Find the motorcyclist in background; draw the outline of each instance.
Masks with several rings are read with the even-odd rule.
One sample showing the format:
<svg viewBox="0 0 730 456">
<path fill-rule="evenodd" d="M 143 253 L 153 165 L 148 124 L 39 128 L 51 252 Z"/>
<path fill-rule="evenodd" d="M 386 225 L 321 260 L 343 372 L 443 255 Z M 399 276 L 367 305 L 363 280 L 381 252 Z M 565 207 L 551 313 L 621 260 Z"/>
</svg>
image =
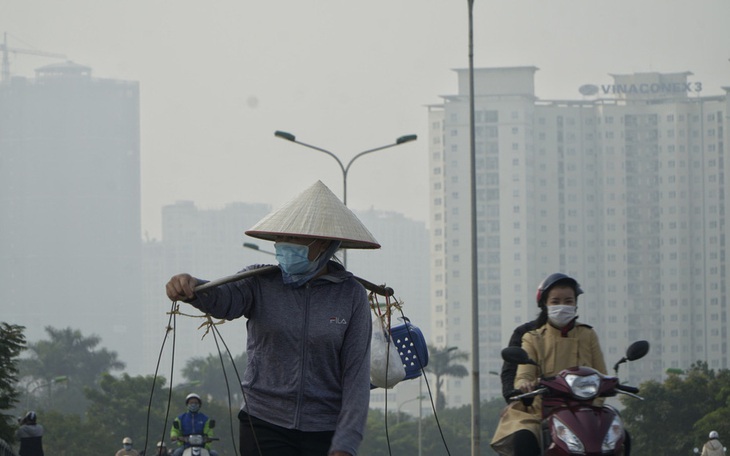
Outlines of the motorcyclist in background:
<svg viewBox="0 0 730 456">
<path fill-rule="evenodd" d="M 132 448 L 133 443 L 131 437 L 125 437 L 123 440 L 123 448 L 116 452 L 115 456 L 139 456 L 138 452 Z"/>
<path fill-rule="evenodd" d="M 704 445 L 702 451 L 701 456 L 724 456 L 725 450 L 722 444 L 719 440 L 719 436 L 718 432 L 713 430 L 709 434 L 709 439 Z"/>
<path fill-rule="evenodd" d="M 171 454 L 168 450 L 164 441 L 158 441 L 156 445 L 156 451 L 155 455 L 158 456 L 167 456 Z"/>
<path fill-rule="evenodd" d="M 178 447 L 173 451 L 173 456 L 182 456 L 184 449 L 188 447 L 187 436 L 194 434 L 202 434 L 208 437 L 212 437 L 213 433 L 210 419 L 204 414 L 199 411 L 202 406 L 202 401 L 199 395 L 192 393 L 186 397 L 185 403 L 188 411 L 178 416 L 175 420 L 179 425 L 173 425 L 170 435 L 172 441 L 178 441 Z M 211 456 L 218 456 L 217 452 L 210 449 L 210 444 L 206 444 L 206 448 L 209 452 Z"/>
<path fill-rule="evenodd" d="M 44 430 L 43 426 L 37 423 L 37 416 L 34 411 L 30 411 L 20 420 L 18 429 L 16 432 L 16 438 L 20 440 L 19 456 L 44 456 L 42 441 Z"/>
</svg>

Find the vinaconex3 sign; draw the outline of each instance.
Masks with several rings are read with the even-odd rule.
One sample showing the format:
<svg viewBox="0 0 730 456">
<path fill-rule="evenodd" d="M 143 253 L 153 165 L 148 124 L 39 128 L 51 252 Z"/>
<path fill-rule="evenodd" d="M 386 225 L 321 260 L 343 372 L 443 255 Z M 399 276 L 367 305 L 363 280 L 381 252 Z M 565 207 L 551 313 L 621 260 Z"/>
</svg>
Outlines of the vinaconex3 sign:
<svg viewBox="0 0 730 456">
<path fill-rule="evenodd" d="M 596 86 L 598 85 L 587 84 L 580 87 L 579 92 L 585 96 L 591 96 L 600 93 L 604 95 L 639 94 L 644 94 L 648 95 L 655 94 L 698 93 L 702 91 L 702 82 L 676 82 L 674 83 L 650 83 L 628 84 L 611 84 Z"/>
</svg>

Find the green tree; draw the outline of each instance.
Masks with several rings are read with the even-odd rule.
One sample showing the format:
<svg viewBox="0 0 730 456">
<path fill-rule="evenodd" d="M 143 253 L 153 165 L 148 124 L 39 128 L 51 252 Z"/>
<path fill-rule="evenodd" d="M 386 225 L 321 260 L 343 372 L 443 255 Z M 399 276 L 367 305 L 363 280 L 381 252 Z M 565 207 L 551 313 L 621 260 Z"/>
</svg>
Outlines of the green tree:
<svg viewBox="0 0 730 456">
<path fill-rule="evenodd" d="M 642 384 L 640 395 L 646 400 L 640 401 L 625 396 L 620 399 L 626 407 L 622 414 L 627 427 L 632 436 L 632 453 L 641 454 L 691 454 L 694 447 L 702 446 L 710 430 L 730 430 L 727 418 L 730 414 L 730 372 L 724 370 L 717 374 L 708 368 L 706 362 L 696 362 L 686 372 L 680 373 L 672 372 L 663 383 L 652 381 Z"/>
<path fill-rule="evenodd" d="M 714 430 L 718 432 L 724 442 L 730 435 L 730 370 L 724 369 L 716 374 L 709 386 L 710 390 L 708 393 L 712 396 L 713 401 L 710 406 L 714 407 L 698 421 L 694 423 L 694 433 L 697 438 L 695 446 L 698 446 L 706 440 L 710 431 Z"/>
<path fill-rule="evenodd" d="M 41 416 L 45 430 L 44 443 L 53 447 L 52 454 L 59 456 L 95 456 L 101 454 L 113 454 L 121 448 L 122 438 L 132 437 L 136 451 L 146 450 L 146 454 L 153 454 L 156 443 L 163 439 L 169 448 L 175 447 L 169 439 L 172 422 L 176 416 L 183 412 L 185 393 L 173 391 L 171 396 L 165 379 L 159 377 L 155 380 L 152 376 L 131 376 L 124 374 L 120 377 L 102 374 L 97 387 L 85 389 L 89 405 L 86 414 L 64 413 L 57 410 L 47 411 Z M 202 412 L 216 420 L 215 435 L 220 439 L 212 445 L 223 456 L 238 454 L 234 450 L 234 440 L 238 435 L 236 415 L 238 411 L 238 403 L 233 410 L 218 404 L 204 402 Z"/>
<path fill-rule="evenodd" d="M 439 412 L 422 417 L 420 424 L 420 447 L 422 456 L 465 455 L 471 452 L 471 405 L 455 408 L 446 408 Z M 395 412 L 389 412 L 387 422 L 383 411 L 370 409 L 366 431 L 359 453 L 364 456 L 419 455 L 419 421 L 417 417 L 400 417 L 400 423 Z M 496 428 L 500 413 L 504 406 L 503 398 L 499 397 L 489 401 L 483 401 L 480 409 L 481 455 L 495 455 L 489 443 Z"/>
<path fill-rule="evenodd" d="M 87 404 L 84 387 L 96 385 L 102 373 L 123 369 L 125 364 L 118 360 L 116 352 L 97 347 L 101 341 L 100 337 L 94 335 L 86 337 L 80 331 L 69 328 L 57 329 L 47 326 L 45 330 L 50 339 L 28 344 L 29 358 L 22 360 L 19 366 L 21 378 L 30 394 L 34 388 L 36 392 L 28 398 L 34 408 L 45 409 L 53 408 L 79 414 L 83 413 Z M 51 388 L 35 388 L 39 385 L 52 385 L 59 376 L 66 379 L 63 394 L 54 394 Z"/>
<path fill-rule="evenodd" d="M 119 379 L 105 372 L 101 377 L 98 388 L 86 388 L 85 393 L 90 402 L 86 415 L 88 422 L 96 423 L 92 436 L 105 444 L 103 452 L 110 454 L 117 451 L 124 437 L 132 437 L 138 450 L 143 449 L 144 442 L 148 439 L 155 442 L 163 436 L 163 426 L 168 395 L 163 389 L 165 378 L 158 378 L 155 384 L 155 390 L 152 394 L 153 377 L 149 376 L 145 377 L 141 376 L 134 377 L 124 374 Z M 148 410 L 150 423 L 155 424 L 149 430 L 147 426 Z M 152 398 L 152 407 L 148 408 Z"/>
<path fill-rule="evenodd" d="M 43 440 L 46 454 L 52 454 L 56 456 L 79 456 L 103 454 L 108 437 L 100 441 L 99 437 L 95 435 L 95 424 L 84 420 L 81 415 L 64 413 L 57 410 L 49 410 L 39 415 L 39 421 L 44 427 L 44 435 Z"/>
<path fill-rule="evenodd" d="M 439 348 L 429 344 L 428 348 L 429 358 L 425 371 L 432 374 L 435 378 L 436 396 L 436 410 L 440 411 L 444 409 L 446 405 L 445 397 L 442 390 L 444 377 L 448 376 L 458 378 L 462 378 L 469 375 L 469 371 L 461 362 L 468 360 L 469 356 L 466 352 L 459 351 L 456 347 L 448 347 Z"/>
<path fill-rule="evenodd" d="M 24 327 L 3 322 L 0 325 L 0 439 L 10 443 L 14 442 L 14 431 L 16 424 L 15 417 L 11 414 L 3 413 L 8 410 L 11 410 L 18 399 L 18 392 L 15 388 L 18 377 L 18 357 L 21 351 L 25 349 L 25 338 L 23 333 Z"/>
<path fill-rule="evenodd" d="M 220 356 L 212 354 L 206 357 L 195 357 L 188 360 L 182 372 L 183 376 L 190 384 L 194 384 L 194 387 L 187 387 L 188 390 L 194 390 L 203 397 L 216 401 L 222 404 L 228 404 L 229 396 L 232 404 L 237 404 L 241 402 L 242 396 L 239 376 L 242 376 L 247 362 L 247 355 L 244 353 L 233 358 L 235 365 L 235 370 L 228 355 L 223 355 L 223 365 Z"/>
</svg>

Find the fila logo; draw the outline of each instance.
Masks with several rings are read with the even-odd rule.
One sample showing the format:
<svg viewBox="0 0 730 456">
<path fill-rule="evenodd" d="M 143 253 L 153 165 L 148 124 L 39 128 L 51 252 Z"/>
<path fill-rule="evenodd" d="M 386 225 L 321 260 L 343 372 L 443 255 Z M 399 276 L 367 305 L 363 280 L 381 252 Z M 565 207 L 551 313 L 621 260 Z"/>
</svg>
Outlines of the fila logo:
<svg viewBox="0 0 730 456">
<path fill-rule="evenodd" d="M 339 318 L 335 316 L 329 318 L 329 320 L 330 324 L 334 323 L 335 324 L 346 325 L 347 323 L 348 322 L 344 319 Z"/>
</svg>

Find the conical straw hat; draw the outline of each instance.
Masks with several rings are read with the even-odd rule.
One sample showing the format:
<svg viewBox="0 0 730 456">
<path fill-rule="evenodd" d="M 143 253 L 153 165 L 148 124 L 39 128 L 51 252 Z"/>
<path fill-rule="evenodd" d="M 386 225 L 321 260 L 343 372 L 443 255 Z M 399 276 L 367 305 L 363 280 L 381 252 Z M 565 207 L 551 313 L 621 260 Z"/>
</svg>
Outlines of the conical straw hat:
<svg viewBox="0 0 730 456">
<path fill-rule="evenodd" d="M 279 236 L 290 236 L 320 238 L 338 240 L 342 242 L 341 248 L 377 249 L 381 246 L 357 217 L 320 180 L 315 184 L 277 210 L 266 216 L 254 226 L 244 233 L 250 236 L 266 240 L 274 240 Z"/>
</svg>

